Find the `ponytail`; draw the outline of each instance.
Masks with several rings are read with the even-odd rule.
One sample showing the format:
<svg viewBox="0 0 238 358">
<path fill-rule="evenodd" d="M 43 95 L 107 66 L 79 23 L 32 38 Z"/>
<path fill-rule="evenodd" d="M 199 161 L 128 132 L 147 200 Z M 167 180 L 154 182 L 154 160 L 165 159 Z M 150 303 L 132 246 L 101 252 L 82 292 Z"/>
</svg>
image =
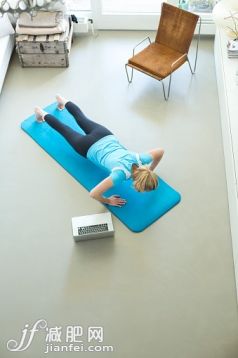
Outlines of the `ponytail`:
<svg viewBox="0 0 238 358">
<path fill-rule="evenodd" d="M 134 181 L 134 185 L 135 189 L 139 192 L 151 191 L 156 189 L 158 186 L 158 178 L 157 174 L 156 174 L 146 166 L 141 166 L 139 167 L 135 165 L 133 165 L 132 170 L 132 176 Z"/>
</svg>

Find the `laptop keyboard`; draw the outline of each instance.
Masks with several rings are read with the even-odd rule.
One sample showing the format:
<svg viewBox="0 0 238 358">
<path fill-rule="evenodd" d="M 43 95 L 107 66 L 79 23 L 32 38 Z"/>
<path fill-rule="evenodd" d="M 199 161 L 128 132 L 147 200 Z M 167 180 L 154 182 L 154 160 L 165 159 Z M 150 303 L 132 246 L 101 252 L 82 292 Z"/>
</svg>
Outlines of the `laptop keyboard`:
<svg viewBox="0 0 238 358">
<path fill-rule="evenodd" d="M 101 224 L 88 226 L 84 226 L 78 227 L 78 235 L 96 234 L 97 233 L 108 231 L 108 224 L 104 223 L 106 224 Z"/>
</svg>

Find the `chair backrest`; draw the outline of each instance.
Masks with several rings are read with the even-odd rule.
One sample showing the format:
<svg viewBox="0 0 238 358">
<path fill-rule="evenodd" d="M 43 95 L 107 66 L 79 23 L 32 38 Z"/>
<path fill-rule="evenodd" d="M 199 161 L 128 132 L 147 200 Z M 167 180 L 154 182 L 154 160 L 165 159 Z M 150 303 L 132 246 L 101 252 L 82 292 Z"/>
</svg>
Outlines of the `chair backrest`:
<svg viewBox="0 0 238 358">
<path fill-rule="evenodd" d="M 180 9 L 172 5 L 166 3 L 162 3 L 162 8 L 160 20 L 156 37 L 156 42 L 167 46 L 182 53 L 186 53 L 188 52 L 199 16 L 190 12 Z"/>
</svg>

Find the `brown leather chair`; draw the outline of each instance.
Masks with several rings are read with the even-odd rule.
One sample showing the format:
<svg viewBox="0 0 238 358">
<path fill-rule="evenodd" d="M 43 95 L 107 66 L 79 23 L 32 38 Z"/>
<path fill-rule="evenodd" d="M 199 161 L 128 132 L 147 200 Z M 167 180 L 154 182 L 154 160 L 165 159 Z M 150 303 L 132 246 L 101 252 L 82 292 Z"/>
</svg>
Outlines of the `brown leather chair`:
<svg viewBox="0 0 238 358">
<path fill-rule="evenodd" d="M 188 58 L 188 53 L 190 46 L 199 17 L 198 15 L 178 8 L 167 3 L 162 3 L 162 10 L 158 30 L 156 35 L 155 42 L 152 43 L 149 37 L 140 42 L 133 50 L 133 55 L 125 66 L 128 82 L 131 83 L 133 76 L 133 69 L 140 71 L 162 82 L 164 98 L 168 100 L 170 92 L 172 73 L 187 61 L 191 70 L 192 74 L 195 72 L 197 60 L 198 46 L 200 35 L 201 19 L 199 22 L 199 30 L 194 68 L 192 68 Z M 139 53 L 135 54 L 135 49 L 146 40 L 149 40 L 149 45 Z M 162 80 L 169 76 L 170 78 L 167 93 L 165 91 L 165 86 Z M 129 78 L 127 67 L 132 67 L 131 77 Z"/>
</svg>

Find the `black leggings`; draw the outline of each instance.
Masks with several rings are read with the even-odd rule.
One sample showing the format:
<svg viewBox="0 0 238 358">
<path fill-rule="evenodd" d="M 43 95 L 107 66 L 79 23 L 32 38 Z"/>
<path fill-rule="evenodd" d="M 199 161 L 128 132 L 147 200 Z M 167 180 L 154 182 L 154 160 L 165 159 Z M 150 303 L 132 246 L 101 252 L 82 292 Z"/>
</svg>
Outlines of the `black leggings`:
<svg viewBox="0 0 238 358">
<path fill-rule="evenodd" d="M 74 130 L 70 127 L 59 121 L 57 118 L 50 114 L 44 116 L 45 121 L 53 128 L 60 133 L 79 154 L 86 157 L 88 151 L 91 146 L 100 139 L 108 135 L 113 134 L 107 128 L 87 118 L 80 109 L 73 102 L 68 101 L 65 106 L 69 112 L 75 119 L 80 128 L 86 133 L 83 135 Z"/>
</svg>

